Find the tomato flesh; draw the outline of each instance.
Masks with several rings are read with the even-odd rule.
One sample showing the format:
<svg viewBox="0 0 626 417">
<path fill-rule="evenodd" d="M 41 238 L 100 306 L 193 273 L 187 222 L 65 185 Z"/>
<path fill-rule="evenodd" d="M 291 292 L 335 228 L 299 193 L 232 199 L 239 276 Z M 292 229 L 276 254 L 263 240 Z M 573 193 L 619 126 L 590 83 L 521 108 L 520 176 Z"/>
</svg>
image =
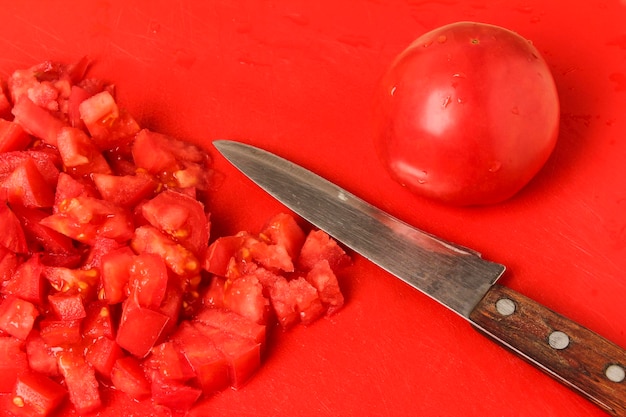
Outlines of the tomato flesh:
<svg viewBox="0 0 626 417">
<path fill-rule="evenodd" d="M 421 36 L 396 58 L 381 82 L 376 102 L 376 147 L 382 162 L 396 180 L 418 194 L 455 205 L 471 205 L 497 203 L 513 196 L 530 181 L 545 163 L 555 146 L 559 127 L 559 101 L 554 81 L 547 65 L 533 45 L 518 34 L 497 26 L 471 22 L 460 22 L 438 28 Z"/>
</svg>

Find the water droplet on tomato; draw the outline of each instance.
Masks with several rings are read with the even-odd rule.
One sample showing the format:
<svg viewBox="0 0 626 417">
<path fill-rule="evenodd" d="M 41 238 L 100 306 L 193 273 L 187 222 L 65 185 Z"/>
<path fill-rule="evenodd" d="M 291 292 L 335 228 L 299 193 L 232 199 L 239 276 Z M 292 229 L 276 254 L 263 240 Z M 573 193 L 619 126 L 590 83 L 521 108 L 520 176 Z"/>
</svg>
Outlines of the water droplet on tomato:
<svg viewBox="0 0 626 417">
<path fill-rule="evenodd" d="M 390 91 L 390 95 L 393 96 L 394 96 L 397 89 L 397 86 L 393 86 Z"/>
<path fill-rule="evenodd" d="M 437 42 L 440 43 L 445 43 L 447 40 L 447 36 L 443 35 L 441 35 L 437 38 Z"/>
<path fill-rule="evenodd" d="M 151 23 L 150 21 L 149 27 L 150 31 L 154 34 L 156 34 L 160 31 L 161 27 L 161 25 L 157 22 L 152 21 Z"/>
<path fill-rule="evenodd" d="M 459 96 L 457 99 L 457 101 L 459 104 L 463 104 L 465 103 L 465 99 L 460 98 Z"/>
<path fill-rule="evenodd" d="M 502 166 L 502 163 L 499 161 L 496 161 L 492 162 L 488 169 L 490 171 L 488 172 L 494 173 L 500 170 Z"/>
</svg>

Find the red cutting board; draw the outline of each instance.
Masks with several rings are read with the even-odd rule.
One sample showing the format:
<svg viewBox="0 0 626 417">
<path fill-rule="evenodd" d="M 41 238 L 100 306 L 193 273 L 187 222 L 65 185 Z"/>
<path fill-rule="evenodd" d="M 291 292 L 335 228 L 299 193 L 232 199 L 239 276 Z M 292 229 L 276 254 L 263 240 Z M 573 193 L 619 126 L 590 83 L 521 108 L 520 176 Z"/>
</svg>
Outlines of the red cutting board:
<svg viewBox="0 0 626 417">
<path fill-rule="evenodd" d="M 11 71 L 50 59 L 72 62 L 86 54 L 96 60 L 91 74 L 116 83 L 119 103 L 147 127 L 201 144 L 212 153 L 223 183 L 210 202 L 214 235 L 258 229 L 269 216 L 285 209 L 254 186 L 217 155 L 210 142 L 218 138 L 236 139 L 266 148 L 314 170 L 404 220 L 447 239 L 479 250 L 486 258 L 508 265 L 502 282 L 626 347 L 626 5 L 620 0 L 521 0 L 503 1 L 463 0 L 329 0 L 197 1 L 190 0 L 2 1 L 0 5 L 0 77 L 6 78 Z M 604 416 L 601 410 L 478 334 L 458 317 L 356 255 L 354 265 L 341 279 L 348 305 L 334 317 L 286 332 L 272 329 L 266 361 L 254 378 L 240 391 L 226 391 L 208 400 L 199 415 L 224 416 L 477 416 Z M 376 83 L 394 57 L 419 35 L 438 26 L 460 20 L 474 20 L 505 26 L 533 41 L 553 71 L 562 104 L 561 133 L 555 153 L 538 177 L 516 197 L 503 204 L 477 208 L 450 208 L 416 197 L 392 181 L 379 165 L 371 142 L 371 99 Z M 116 399 L 104 415 L 150 416 L 150 409 Z"/>
</svg>

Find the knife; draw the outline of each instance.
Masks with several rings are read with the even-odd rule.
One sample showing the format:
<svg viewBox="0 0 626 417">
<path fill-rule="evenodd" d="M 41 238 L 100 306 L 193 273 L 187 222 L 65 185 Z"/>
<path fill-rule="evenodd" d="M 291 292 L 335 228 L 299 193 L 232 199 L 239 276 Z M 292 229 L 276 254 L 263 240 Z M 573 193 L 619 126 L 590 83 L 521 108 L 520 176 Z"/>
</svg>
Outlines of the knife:
<svg viewBox="0 0 626 417">
<path fill-rule="evenodd" d="M 306 169 L 264 150 L 235 141 L 217 140 L 212 143 L 224 157 L 251 180 L 298 215 L 374 263 L 453 311 L 469 322 L 478 330 L 615 416 L 626 417 L 626 350 L 571 320 L 512 290 L 495 283 L 505 270 L 503 265 L 485 260 L 475 251 L 443 240 L 407 224 Z"/>
</svg>

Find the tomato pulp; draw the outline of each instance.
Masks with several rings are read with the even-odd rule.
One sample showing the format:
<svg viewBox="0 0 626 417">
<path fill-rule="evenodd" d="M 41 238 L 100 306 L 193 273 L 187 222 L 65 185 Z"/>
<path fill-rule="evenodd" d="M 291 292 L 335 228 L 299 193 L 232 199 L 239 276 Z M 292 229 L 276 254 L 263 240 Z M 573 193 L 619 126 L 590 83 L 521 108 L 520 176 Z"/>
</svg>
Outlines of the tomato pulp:
<svg viewBox="0 0 626 417">
<path fill-rule="evenodd" d="M 548 159 L 556 144 L 559 125 L 559 101 L 554 81 L 548 66 L 532 43 L 512 31 L 497 26 L 471 22 L 460 22 L 444 26 L 422 35 L 397 57 L 383 77 L 376 96 L 375 113 L 375 144 L 382 163 L 387 167 L 393 178 L 417 194 L 455 205 L 473 205 L 497 203 L 512 197 L 535 176 Z"/>
</svg>

